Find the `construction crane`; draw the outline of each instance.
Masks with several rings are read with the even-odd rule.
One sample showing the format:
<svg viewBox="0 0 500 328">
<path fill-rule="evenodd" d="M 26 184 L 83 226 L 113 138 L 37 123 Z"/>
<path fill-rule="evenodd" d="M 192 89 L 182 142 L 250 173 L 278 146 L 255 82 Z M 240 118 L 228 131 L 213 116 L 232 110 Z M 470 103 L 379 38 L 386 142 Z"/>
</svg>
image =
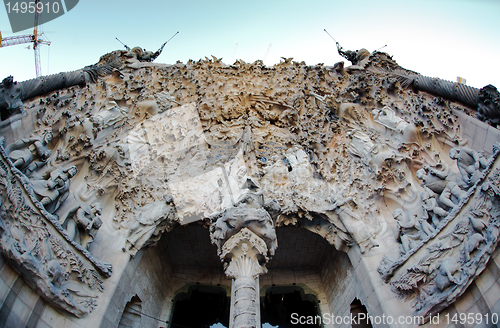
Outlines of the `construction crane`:
<svg viewBox="0 0 500 328">
<path fill-rule="evenodd" d="M 39 46 L 42 44 L 50 45 L 51 42 L 42 39 L 44 33 L 38 33 L 39 17 L 38 10 L 35 10 L 34 29 L 33 34 L 20 36 L 6 37 L 3 38 L 0 31 L 0 47 L 4 47 L 16 45 L 29 43 L 33 43 L 35 62 L 36 77 L 40 77 L 42 75 L 41 70 L 40 57 L 40 53 Z M 35 0 L 35 8 L 37 3 L 41 0 Z"/>
</svg>

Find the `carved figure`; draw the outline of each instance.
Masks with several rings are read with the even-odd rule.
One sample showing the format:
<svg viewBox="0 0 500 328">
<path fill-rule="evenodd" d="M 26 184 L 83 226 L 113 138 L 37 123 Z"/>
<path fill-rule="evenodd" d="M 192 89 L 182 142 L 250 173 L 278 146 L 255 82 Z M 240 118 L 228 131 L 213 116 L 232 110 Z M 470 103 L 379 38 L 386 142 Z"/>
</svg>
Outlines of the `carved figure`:
<svg viewBox="0 0 500 328">
<path fill-rule="evenodd" d="M 102 225 L 102 221 L 100 218 L 102 211 L 102 205 L 98 202 L 97 202 L 90 205 L 82 204 L 74 211 L 70 211 L 64 221 L 63 227 L 66 229 L 71 239 L 80 244 L 87 249 L 94 240 L 98 230 Z"/>
<path fill-rule="evenodd" d="M 475 183 L 475 182 L 479 177 L 480 170 L 486 168 L 488 163 L 487 159 L 476 151 L 472 149 L 465 147 L 460 148 L 452 148 L 449 153 L 450 159 L 456 160 L 458 168 L 461 174 L 463 179 L 469 186 Z"/>
<path fill-rule="evenodd" d="M 398 132 L 402 134 L 409 123 L 398 117 L 392 109 L 385 105 L 382 109 L 375 109 L 372 111 L 373 119 L 378 123 L 390 129 Z"/>
<path fill-rule="evenodd" d="M 154 54 L 152 51 L 148 51 L 145 49 L 140 48 L 142 47 L 135 47 L 130 50 L 130 51 L 136 55 L 138 60 L 142 62 L 151 62 L 156 58 L 153 58 Z"/>
<path fill-rule="evenodd" d="M 174 36 L 162 44 L 162 45 L 156 52 L 146 51 L 146 49 L 142 49 L 141 47 L 135 47 L 131 49 L 127 46 L 126 45 L 126 49 L 136 54 L 139 61 L 144 61 L 151 62 L 155 60 L 161 53 L 168 42 L 180 32 L 177 32 Z"/>
<path fill-rule="evenodd" d="M 348 197 L 335 199 L 333 203 L 326 211 L 333 211 L 344 225 L 353 238 L 360 247 L 361 253 L 363 253 L 367 250 L 369 251 L 371 248 L 379 246 L 379 245 L 374 239 L 366 224 L 353 212 L 348 202 L 353 201 L 353 196 Z"/>
<path fill-rule="evenodd" d="M 295 148 L 293 153 L 287 154 L 286 157 L 291 170 L 288 174 L 291 178 L 294 183 L 294 187 L 296 188 L 298 192 L 302 192 L 305 196 L 306 195 L 314 191 L 315 183 L 312 166 L 309 162 L 308 157 L 305 151 L 299 148 Z"/>
<path fill-rule="evenodd" d="M 406 213 L 401 209 L 396 209 L 393 213 L 394 219 L 398 221 L 399 239 L 402 245 L 402 253 L 404 254 L 408 252 L 412 249 L 417 246 L 420 241 L 433 233 L 435 229 L 426 221 L 422 218 L 413 213 L 412 214 Z"/>
<path fill-rule="evenodd" d="M 44 206 L 48 212 L 53 213 L 58 209 L 63 201 L 68 197 L 70 190 L 70 178 L 76 175 L 77 171 L 76 165 L 65 169 L 58 168 L 51 172 L 49 179 L 32 180 L 33 189 L 38 199 Z"/>
<path fill-rule="evenodd" d="M 457 259 L 453 257 L 443 260 L 439 268 L 438 274 L 435 279 L 436 286 L 438 290 L 442 292 L 453 285 L 457 285 L 460 283 L 460 279 L 454 276 L 456 273 L 461 271 L 461 265 Z"/>
<path fill-rule="evenodd" d="M 23 104 L 21 98 L 21 87 L 13 80 L 13 76 L 5 77 L 0 85 L 0 117 L 2 121 L 7 119 L 13 115 L 17 114 L 22 112 Z"/>
<path fill-rule="evenodd" d="M 363 48 L 359 50 L 353 51 L 347 50 L 343 50 L 343 49 L 337 41 L 336 44 L 337 48 L 339 55 L 340 55 L 345 58 L 349 61 L 354 65 L 356 65 L 361 61 L 370 55 L 370 54 L 367 50 Z"/>
<path fill-rule="evenodd" d="M 482 234 L 478 233 L 474 233 L 468 238 L 466 243 L 464 247 L 464 253 L 465 261 L 469 261 L 471 253 L 478 249 L 481 242 L 486 242 L 486 240 Z"/>
<path fill-rule="evenodd" d="M 346 135 L 351 136 L 352 140 L 347 149 L 352 154 L 361 158 L 362 161 L 365 165 L 369 165 L 374 154 L 378 153 L 378 147 L 370 138 L 367 134 L 358 129 L 356 129 Z"/>
<path fill-rule="evenodd" d="M 449 171 L 449 167 L 446 163 L 442 163 L 442 169 L 433 168 L 428 165 L 425 165 L 415 173 L 418 179 L 422 180 L 422 186 L 437 194 L 439 195 L 442 193 L 449 181 L 447 179 Z"/>
<path fill-rule="evenodd" d="M 229 181 L 229 185 L 232 190 L 231 183 L 235 184 L 241 190 L 247 189 L 247 193 L 241 193 L 236 204 L 228 208 L 217 217 L 215 222 L 212 226 L 211 231 L 212 242 L 215 243 L 220 251 L 223 244 L 231 237 L 237 233 L 243 228 L 247 228 L 264 240 L 270 255 L 274 255 L 275 250 L 277 247 L 277 238 L 273 221 L 269 213 L 262 208 L 263 204 L 262 192 L 257 184 L 250 178 L 246 174 L 247 170 L 245 166 L 241 166 L 238 170 L 237 176 L 238 180 Z"/>
<path fill-rule="evenodd" d="M 249 176 L 247 176 L 248 168 L 245 166 L 241 166 L 237 171 L 235 175 L 229 175 L 228 179 L 228 183 L 229 189 L 230 194 L 226 196 L 223 202 L 223 207 L 226 208 L 231 206 L 241 201 L 243 197 L 248 194 L 251 194 L 256 197 L 257 201 L 262 205 L 262 192 L 258 184 Z"/>
<path fill-rule="evenodd" d="M 51 280 L 51 283 L 55 286 L 60 287 L 62 282 L 66 279 L 66 275 L 60 264 L 57 260 L 53 259 L 47 262 L 47 274 Z"/>
<path fill-rule="evenodd" d="M 450 180 L 449 175 L 449 167 L 446 163 L 441 163 L 442 169 L 433 168 L 428 165 L 425 165 L 420 169 L 416 173 L 418 179 L 422 180 L 422 188 L 431 195 L 436 194 L 439 200 L 439 205 L 443 205 L 449 208 L 454 208 L 459 203 L 461 199 L 466 193 L 455 181 Z"/>
<path fill-rule="evenodd" d="M 105 109 L 100 112 L 91 118 L 95 125 L 98 125 L 101 130 L 105 129 L 109 127 L 118 127 L 123 125 L 128 117 L 128 110 L 124 108 L 120 108 L 115 101 L 111 101 L 106 104 Z"/>
<path fill-rule="evenodd" d="M 455 182 L 453 181 L 449 181 L 439 197 L 439 199 L 440 203 L 450 208 L 454 208 L 466 194 L 466 192 L 461 189 L 459 185 Z"/>
<path fill-rule="evenodd" d="M 482 121 L 484 121 L 494 126 L 500 125 L 500 95 L 496 87 L 492 85 L 488 85 L 480 89 L 478 99 L 478 109 L 477 118 Z"/>
<path fill-rule="evenodd" d="M 51 154 L 51 152 L 47 147 L 48 143 L 51 141 L 53 136 L 51 130 L 42 135 L 32 138 L 19 140 L 7 146 L 5 150 L 15 167 L 16 167 L 28 176 L 41 167 L 46 164 L 47 161 Z"/>
<path fill-rule="evenodd" d="M 425 210 L 426 216 L 430 216 L 435 227 L 437 227 L 439 224 L 440 217 L 444 217 L 450 213 L 446 211 L 440 207 L 439 207 L 435 198 L 436 197 L 431 197 L 428 192 L 424 191 L 421 195 L 421 199 L 423 203 L 423 209 Z"/>
<path fill-rule="evenodd" d="M 155 237 L 159 239 L 162 232 L 166 230 L 171 225 L 175 214 L 172 206 L 173 198 L 171 195 L 166 195 L 163 200 L 156 201 L 137 209 L 135 214 L 134 221 L 130 229 L 127 239 L 128 250 L 133 248 L 136 252 L 137 251 L 144 246 L 146 246 L 156 241 Z"/>
</svg>

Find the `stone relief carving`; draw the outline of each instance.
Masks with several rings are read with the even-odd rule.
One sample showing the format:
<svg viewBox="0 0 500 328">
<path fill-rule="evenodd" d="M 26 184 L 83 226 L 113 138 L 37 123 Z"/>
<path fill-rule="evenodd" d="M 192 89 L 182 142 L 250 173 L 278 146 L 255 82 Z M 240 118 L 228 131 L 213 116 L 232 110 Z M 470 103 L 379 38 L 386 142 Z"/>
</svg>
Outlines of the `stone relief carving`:
<svg viewBox="0 0 500 328">
<path fill-rule="evenodd" d="M 178 224 L 178 220 L 176 218 L 175 208 L 173 204 L 173 200 L 171 195 L 168 195 L 162 200 L 151 203 L 137 209 L 136 214 L 135 212 L 136 218 L 132 226 L 129 231 L 127 239 L 127 249 L 131 251 L 132 254 L 134 254 L 143 247 L 152 245 L 158 241 L 162 233 L 169 231 Z"/>
<path fill-rule="evenodd" d="M 339 55 L 340 55 L 345 58 L 349 61 L 354 65 L 356 65 L 361 61 L 369 56 L 370 54 L 367 50 L 363 48 L 359 50 L 354 51 L 348 50 L 344 50 L 337 41 L 336 44 L 337 48 Z"/>
<path fill-rule="evenodd" d="M 20 82 L 14 82 L 12 76 L 5 78 L 0 85 L 0 106 L 2 121 L 17 113 L 21 112 L 23 108 L 23 101 L 57 90 L 70 87 L 76 85 L 84 85 L 90 82 L 96 82 L 99 77 L 110 73 L 113 69 L 118 68 L 122 65 L 121 60 L 116 56 L 111 56 L 106 62 L 86 67 L 80 70 L 39 77 L 31 80 Z"/>
<path fill-rule="evenodd" d="M 334 199 L 332 205 L 326 211 L 335 213 L 358 245 L 359 245 L 362 254 L 367 250 L 380 245 L 374 240 L 374 235 L 370 232 L 366 223 L 357 215 L 353 211 L 348 202 L 353 202 L 353 197 L 347 197 L 345 198 L 340 198 Z"/>
<path fill-rule="evenodd" d="M 15 83 L 12 75 L 2 79 L 2 83 L 0 85 L 0 110 L 1 120 L 3 121 L 16 114 L 21 114 L 23 107 L 21 96 L 21 88 L 16 81 Z"/>
<path fill-rule="evenodd" d="M 48 143 L 52 140 L 53 136 L 52 131 L 48 131 L 41 135 L 33 138 L 25 139 L 21 139 L 7 146 L 5 150 L 13 164 L 17 168 L 26 175 L 29 176 L 35 171 L 41 168 L 47 161 L 51 154 L 51 152 L 47 147 Z"/>
<path fill-rule="evenodd" d="M 392 285 L 394 291 L 402 298 L 415 300 L 412 305 L 415 309 L 415 315 L 423 316 L 427 320 L 444 309 L 460 296 L 475 278 L 482 272 L 498 242 L 500 223 L 498 215 L 500 209 L 499 196 L 497 187 L 500 183 L 500 170 L 496 161 L 500 149 L 495 145 L 494 153 L 489 160 L 482 163 L 483 170 L 469 189 L 464 197 L 435 229 L 416 228 L 416 243 L 412 244 L 412 235 L 401 233 L 400 238 L 403 245 L 403 257 L 390 265 L 390 260 L 386 257 L 379 270 L 380 274 Z M 396 210 L 395 217 L 405 216 L 401 210 Z M 405 255 L 411 250 L 412 261 Z M 466 149 L 467 155 L 472 157 L 471 153 Z M 453 155 L 460 152 L 453 150 Z"/>
<path fill-rule="evenodd" d="M 92 117 L 93 124 L 98 127 L 99 130 L 103 130 L 110 127 L 116 128 L 122 126 L 125 122 L 128 117 L 128 109 L 124 108 L 120 108 L 115 101 L 111 101 L 107 103 L 105 108 L 96 115 Z"/>
<path fill-rule="evenodd" d="M 1 160 L 0 165 L 0 186 L 1 192 L 0 219 L 0 228 L 2 232 L 0 239 L 0 248 L 3 254 L 13 267 L 20 272 L 26 282 L 49 303 L 57 308 L 68 312 L 78 317 L 84 316 L 95 309 L 99 295 L 103 290 L 102 275 L 109 278 L 112 269 L 110 265 L 96 259 L 85 249 L 79 244 L 77 245 L 63 229 L 55 216 L 46 211 L 45 207 L 36 197 L 31 181 L 14 166 L 5 153 L 4 148 L 0 147 Z"/>
<path fill-rule="evenodd" d="M 467 186 L 473 185 L 477 180 L 481 172 L 487 165 L 487 160 L 480 154 L 476 151 L 467 147 L 460 148 L 452 148 L 449 154 L 450 158 L 456 161 L 458 168 L 463 179 Z"/>
<path fill-rule="evenodd" d="M 410 124 L 399 117 L 395 113 L 389 106 L 385 106 L 381 109 L 374 109 L 372 112 L 373 117 L 376 122 L 386 127 L 387 128 L 403 134 L 405 130 Z"/>
<path fill-rule="evenodd" d="M 102 225 L 102 221 L 100 217 L 102 213 L 102 205 L 98 202 L 89 205 L 85 204 L 80 204 L 76 209 L 69 211 L 67 215 L 64 219 L 62 225 L 66 230 L 70 238 L 81 245 L 88 250 L 90 244 L 92 243 L 99 229 Z"/>
<path fill-rule="evenodd" d="M 405 72 L 401 70 L 396 70 L 388 74 L 394 75 L 400 82 L 402 86 L 406 88 L 412 86 L 419 90 L 426 91 L 436 95 L 444 97 L 451 100 L 456 100 L 468 105 L 475 107 L 477 110 L 477 118 L 492 125 L 497 126 L 499 122 L 500 105 L 499 98 L 500 96 L 496 87 L 492 85 L 488 85 L 480 89 L 469 86 L 461 83 L 448 81 L 437 78 L 433 78 L 417 74 Z"/>
<path fill-rule="evenodd" d="M 235 179 L 232 187 L 239 191 L 232 196 L 238 196 L 237 201 L 234 205 L 228 207 L 222 212 L 212 218 L 211 233 L 212 242 L 218 246 L 219 252 L 221 252 L 223 246 L 227 240 L 244 228 L 248 229 L 263 240 L 266 244 L 266 247 L 269 252 L 269 256 L 273 256 L 277 246 L 277 237 L 274 227 L 274 223 L 269 213 L 263 207 L 262 196 L 262 192 L 252 179 L 246 176 L 246 167 L 243 166 L 238 169 L 238 176 L 239 182 Z M 248 187 L 248 191 L 244 193 L 240 193 L 243 189 Z M 229 186 L 233 184 L 230 181 Z"/>
<path fill-rule="evenodd" d="M 50 174 L 44 179 L 34 179 L 30 180 L 36 197 L 49 213 L 54 213 L 68 197 L 70 192 L 70 179 L 76 175 L 77 171 L 76 166 L 72 166 L 66 169 L 57 168 L 50 172 Z"/>
<path fill-rule="evenodd" d="M 162 233 L 177 225 L 211 218 L 211 237 L 220 247 L 245 227 L 265 242 L 268 256 L 273 248 L 273 227 L 293 225 L 318 233 L 339 249 L 357 243 L 366 257 L 376 252 L 375 244 L 393 243 L 396 259 L 385 261 L 383 279 L 397 276 L 430 241 L 443 234 L 477 188 L 480 177 L 489 172 L 482 157 L 464 150 L 468 146 L 459 125 L 458 113 L 487 117 L 495 125 L 494 93 L 478 93 L 479 104 L 457 95 L 445 101 L 441 92 L 420 87 L 426 81 L 419 76 L 415 88 L 429 93 L 410 90 L 398 75 L 413 76 L 413 72 L 403 70 L 389 55 L 378 52 L 363 58 L 356 68 L 310 66 L 287 59 L 272 67 L 240 61 L 228 66 L 216 58 L 162 66 L 136 60 L 132 54 L 122 51 L 103 56 L 99 66 L 117 55 L 125 65 L 105 76 L 98 84 L 89 81 L 85 88 L 71 87 L 49 93 L 35 100 L 23 99 L 26 108 L 36 115 L 36 131 L 53 130 L 53 138 L 49 143 L 55 154 L 46 161 L 40 160 L 42 152 L 31 146 L 32 160 L 41 162 L 29 176 L 48 188 L 51 169 L 78 166 L 78 176 L 59 182 L 60 188 L 76 189 L 75 177 L 86 193 L 96 194 L 103 205 L 103 212 L 115 214 L 100 219 L 124 237 L 123 249 L 132 254 L 156 241 Z M 462 256 L 473 259 L 490 241 L 485 233 L 487 227 L 470 236 L 455 232 L 448 237 L 450 245 L 445 249 L 457 252 L 467 246 Z M 462 271 L 453 272 L 452 260 L 426 277 L 430 281 L 441 274 L 439 294 L 458 286 L 451 277 L 460 278 Z M 446 154 L 453 148 L 458 148 L 457 167 Z M 48 207 L 54 206 L 56 214 L 63 212 L 55 205 L 63 196 L 58 194 Z M 484 193 L 495 191 L 493 184 Z M 164 195 L 173 195 L 169 204 Z M 392 238 L 378 239 L 382 233 Z M 59 277 L 56 266 L 51 271 Z M 486 98 L 493 103 L 486 107 Z"/>
</svg>

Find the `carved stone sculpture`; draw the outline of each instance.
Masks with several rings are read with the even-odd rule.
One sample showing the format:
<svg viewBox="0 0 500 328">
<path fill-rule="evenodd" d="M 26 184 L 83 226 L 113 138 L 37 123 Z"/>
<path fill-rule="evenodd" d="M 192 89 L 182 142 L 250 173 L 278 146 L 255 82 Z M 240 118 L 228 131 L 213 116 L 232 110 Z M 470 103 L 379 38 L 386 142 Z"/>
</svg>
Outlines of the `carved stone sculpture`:
<svg viewBox="0 0 500 328">
<path fill-rule="evenodd" d="M 100 218 L 102 211 L 102 205 L 98 202 L 89 205 L 85 204 L 81 204 L 76 210 L 70 211 L 64 221 L 63 226 L 67 231 L 70 238 L 87 249 L 94 239 L 98 231 L 102 224 L 102 220 Z"/>
<path fill-rule="evenodd" d="M 103 291 L 103 282 L 101 278 L 101 273 L 108 278 L 111 274 L 112 268 L 110 264 L 98 260 L 79 244 L 73 241 L 61 226 L 56 217 L 47 212 L 42 203 L 38 201 L 30 180 L 16 169 L 5 153 L 4 149 L 0 146 L 0 231 L 0 249 L 3 255 L 22 276 L 24 280 L 50 304 L 57 309 L 65 311 L 77 317 L 82 317 L 93 311 L 96 306 L 96 300 Z M 76 169 L 71 168 L 66 171 L 61 169 L 57 177 L 62 180 L 61 175 L 66 173 L 68 178 Z M 44 205 L 56 205 L 48 203 Z"/>
<path fill-rule="evenodd" d="M 368 229 L 367 225 L 355 214 L 348 203 L 348 202 L 353 201 L 353 196 L 348 197 L 335 199 L 332 205 L 328 209 L 327 211 L 331 211 L 335 213 L 359 246 L 362 253 L 370 249 L 379 245 L 374 239 L 373 235 Z"/>
<path fill-rule="evenodd" d="M 13 81 L 13 76 L 5 77 L 0 85 L 0 118 L 2 121 L 7 119 L 11 116 L 22 112 L 23 105 L 21 97 L 21 88 L 18 83 Z"/>
<path fill-rule="evenodd" d="M 487 160 L 480 154 L 476 151 L 467 147 L 463 147 L 459 148 L 451 148 L 449 155 L 451 159 L 456 160 L 458 168 L 462 176 L 462 178 L 469 187 L 476 182 L 479 177 L 480 172 L 487 166 Z"/>
<path fill-rule="evenodd" d="M 397 131 L 402 134 L 404 131 L 410 124 L 405 121 L 396 115 L 394 111 L 388 106 L 385 106 L 381 109 L 374 109 L 372 112 L 373 117 L 376 122 L 382 125 L 391 130 Z"/>
<path fill-rule="evenodd" d="M 439 224 L 439 220 L 450 213 L 439 207 L 435 198 L 430 196 L 428 192 L 424 191 L 421 195 L 421 199 L 423 203 L 423 208 L 425 212 L 423 219 L 427 220 L 429 217 L 436 228 Z"/>
<path fill-rule="evenodd" d="M 425 321 L 445 308 L 460 296 L 485 267 L 499 240 L 500 214 L 499 200 L 500 194 L 500 173 L 499 162 L 493 162 L 497 159 L 499 152 L 498 146 L 494 146 L 494 153 L 487 162 L 483 162 L 485 168 L 478 177 L 475 184 L 470 188 L 437 228 L 427 233 L 418 243 L 402 245 L 404 249 L 408 248 L 406 255 L 403 251 L 401 259 L 387 266 L 391 261 L 386 257 L 379 269 L 382 276 L 389 280 L 395 292 L 405 299 L 414 299 L 415 315 L 423 316 Z M 401 209 L 397 209 L 394 214 L 395 218 L 404 218 L 405 214 Z M 472 157 L 471 153 L 465 153 Z M 412 257 L 412 261 L 407 260 Z"/>
<path fill-rule="evenodd" d="M 172 196 L 168 195 L 163 197 L 163 199 L 146 205 L 137 209 L 136 211 L 134 220 L 128 234 L 126 246 L 123 250 L 130 250 L 133 255 L 144 246 L 152 245 L 159 240 L 163 232 L 171 230 L 177 223 Z"/>
<path fill-rule="evenodd" d="M 480 89 L 478 99 L 478 109 L 477 118 L 490 124 L 497 127 L 500 122 L 500 95 L 496 87 L 492 85 L 488 85 Z"/>
<path fill-rule="evenodd" d="M 130 50 L 130 51 L 135 54 L 138 60 L 144 62 L 150 62 L 154 60 L 153 55 L 154 57 L 154 53 L 151 51 L 147 51 L 147 50 L 140 47 L 135 47 Z"/>
<path fill-rule="evenodd" d="M 372 162 L 372 158 L 378 153 L 378 147 L 370 138 L 367 134 L 359 130 L 355 130 L 348 134 L 352 138 L 352 142 L 349 144 L 348 151 L 352 154 L 361 158 L 362 162 L 366 165 L 368 165 Z"/>
<path fill-rule="evenodd" d="M 401 209 L 396 209 L 393 214 L 394 219 L 398 221 L 399 240 L 401 241 L 402 250 L 402 254 L 405 254 L 419 245 L 421 241 L 434 232 L 434 228 L 426 221 L 416 213 L 406 213 Z"/>
<path fill-rule="evenodd" d="M 348 50 L 344 50 L 337 41 L 336 44 L 337 48 L 339 55 L 340 55 L 345 58 L 349 61 L 354 65 L 356 65 L 361 61 L 369 56 L 370 54 L 367 50 L 363 48 L 359 50 L 354 51 Z"/>
<path fill-rule="evenodd" d="M 30 180 L 33 186 L 33 189 L 38 199 L 48 212 L 53 213 L 58 209 L 63 201 L 68 197 L 70 190 L 70 179 L 76 175 L 77 171 L 76 166 L 72 166 L 66 169 L 57 168 L 51 172 L 47 179 Z"/>
<path fill-rule="evenodd" d="M 92 117 L 93 123 L 101 130 L 111 127 L 117 128 L 123 125 L 128 117 L 128 109 L 119 107 L 115 101 L 111 101 L 107 103 L 107 104 L 104 110 L 100 112 L 96 115 Z"/>
<path fill-rule="evenodd" d="M 5 150 L 15 167 L 16 167 L 28 176 L 41 167 L 46 164 L 48 158 L 50 157 L 51 153 L 47 146 L 52 139 L 53 135 L 50 130 L 42 135 L 33 138 L 25 139 L 21 139 L 7 146 Z"/>
<path fill-rule="evenodd" d="M 211 231 L 212 240 L 220 249 L 225 242 L 227 240 L 243 228 L 247 228 L 264 240 L 267 246 L 270 256 L 274 255 L 275 250 L 277 247 L 277 240 L 276 233 L 274 229 L 274 225 L 270 215 L 267 211 L 260 207 L 254 207 L 253 204 L 249 205 L 245 202 L 241 202 L 236 205 L 225 210 L 217 219 L 212 226 Z"/>
<path fill-rule="evenodd" d="M 456 166 L 445 156 L 451 147 L 482 143 L 465 130 L 476 108 L 468 100 L 469 87 L 440 85 L 440 81 L 417 77 L 416 90 L 405 90 L 392 73 L 402 70 L 389 55 L 376 52 L 363 59 L 355 53 L 356 66 L 310 66 L 286 58 L 274 67 L 240 61 L 228 66 L 216 58 L 169 65 L 151 63 L 151 52 L 139 61 L 134 53 L 121 51 L 102 56 L 101 67 L 116 55 L 128 65 L 94 84 L 92 75 L 84 87 L 61 88 L 35 99 L 24 99 L 25 113 L 1 124 L 4 134 L 20 126 L 26 127 L 26 139 L 37 131 L 53 131 L 55 139 L 42 146 L 55 151 L 44 164 L 35 145 L 29 147 L 34 162 L 41 162 L 31 174 L 18 162 L 20 170 L 11 165 L 17 161 L 4 155 L 7 175 L 3 184 L 0 210 L 2 252 L 27 277 L 34 276 L 29 264 L 42 274 L 33 281 L 50 287 L 35 289 L 58 309 L 83 315 L 100 302 L 99 279 L 111 275 L 111 266 L 95 258 L 85 247 L 92 214 L 86 206 L 97 200 L 104 206 L 98 240 L 126 251 L 122 259 L 157 241 L 164 232 L 178 225 L 210 222 L 210 233 L 226 266 L 226 274 L 235 279 L 233 313 L 247 317 L 242 306 L 251 308 L 249 326 L 258 323 L 259 274 L 265 272 L 264 264 L 276 250 L 276 228 L 290 225 L 317 233 L 342 252 L 354 245 L 348 256 L 372 271 L 378 257 L 385 255 L 380 271 L 387 287 L 369 275 L 376 292 L 370 295 L 386 295 L 391 286 L 397 295 L 414 301 L 397 307 L 391 315 L 409 314 L 410 306 L 425 317 L 456 300 L 487 263 L 499 237 L 498 215 L 500 188 L 492 176 L 498 164 L 472 162 L 469 157 Z M 55 180 L 49 172 L 77 164 L 78 177 Z M 25 226 L 34 231 L 46 223 L 47 234 L 26 233 Z M 484 117 L 496 112 L 493 107 L 478 105 Z M 72 204 L 83 206 L 68 217 L 63 215 Z M 384 311 L 396 302 L 390 298 L 381 304 Z M 62 297 L 50 297 L 50 290 L 56 290 Z M 441 97 L 449 94 L 456 101 L 444 101 Z M 109 251 L 94 244 L 100 255 Z M 493 94 L 485 93 L 483 103 L 490 99 Z M 85 236 L 79 243 L 75 231 Z M 489 152 L 489 137 L 483 150 Z M 170 202 L 163 196 L 168 194 L 174 195 Z M 60 83 L 61 76 L 49 81 Z M 486 133 L 496 134 L 492 126 Z M 45 92 L 38 84 L 33 89 Z M 379 249 L 369 249 L 380 243 Z"/>
<path fill-rule="evenodd" d="M 446 163 L 440 164 L 440 168 L 435 168 L 425 165 L 420 169 L 416 173 L 417 178 L 421 180 L 425 191 L 430 195 L 436 195 L 438 200 L 438 205 L 446 207 L 441 210 L 437 209 L 438 212 L 444 213 L 446 208 L 453 208 L 458 204 L 465 194 L 464 190 L 458 185 L 458 183 L 452 180 L 453 178 L 449 176 L 449 166 Z"/>
</svg>

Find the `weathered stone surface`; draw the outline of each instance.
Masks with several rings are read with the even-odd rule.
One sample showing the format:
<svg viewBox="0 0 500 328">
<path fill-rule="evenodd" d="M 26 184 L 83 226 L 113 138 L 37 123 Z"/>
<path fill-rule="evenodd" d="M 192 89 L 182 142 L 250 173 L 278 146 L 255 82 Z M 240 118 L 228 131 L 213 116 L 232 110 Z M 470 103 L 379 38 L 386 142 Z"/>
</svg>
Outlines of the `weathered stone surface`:
<svg viewBox="0 0 500 328">
<path fill-rule="evenodd" d="M 357 65 L 310 66 L 287 59 L 272 67 L 240 61 L 228 66 L 217 58 L 167 65 L 141 60 L 143 53 L 121 51 L 105 55 L 96 68 L 116 60 L 121 64 L 109 66 L 100 79 L 88 80 L 85 85 L 64 88 L 23 100 L 23 116 L 13 116 L 0 126 L 5 142 L 3 190 L 1 223 L 5 226 L 3 253 L 15 267 L 39 268 L 20 272 L 27 281 L 34 271 L 45 272 L 39 279 L 46 287 L 33 288 L 43 296 L 52 288 L 64 289 L 61 281 L 69 267 L 59 268 L 62 257 L 49 258 L 23 238 L 26 215 L 32 218 L 28 227 L 44 223 L 44 231 L 49 231 L 57 254 L 68 252 L 81 259 L 93 273 L 94 284 L 67 271 L 78 284 L 116 288 L 119 281 L 126 281 L 122 262 L 119 277 L 97 280 L 111 275 L 111 266 L 95 257 L 143 256 L 141 250 L 155 245 L 174 228 L 202 225 L 218 248 L 229 276 L 238 279 L 244 255 L 231 252 L 244 246 L 239 242 L 229 245 L 244 230 L 254 242 L 250 278 L 265 273 L 264 263 L 271 261 L 278 247 L 276 229 L 287 226 L 307 229 L 348 254 L 357 278 L 347 284 L 360 284 L 356 297 L 363 294 L 370 313 L 398 315 L 414 314 L 429 318 L 468 293 L 467 289 L 489 264 L 498 239 L 498 163 L 495 142 L 500 139 L 494 108 L 477 107 L 483 99 L 496 99 L 495 93 L 478 95 L 477 102 L 449 91 L 446 81 L 434 89 L 427 85 L 428 79 L 402 68 L 387 53 L 350 53 Z M 91 310 L 91 300 L 84 307 L 72 304 L 70 296 L 108 302 L 111 297 L 86 296 L 67 287 L 68 295 L 45 297 L 51 304 L 82 317 Z M 328 275 L 333 263 L 322 268 L 323 280 L 329 295 L 352 295 L 337 288 Z M 233 314 L 252 313 L 253 319 L 234 319 L 254 325 L 258 311 L 250 301 Z M 182 272 L 178 274 L 195 284 L 196 274 Z M 29 200 L 28 208 L 16 206 L 16 198 Z M 414 299 L 414 303 L 397 302 L 396 297 Z M 100 213 L 89 206 L 102 204 Z M 147 281 L 158 283 L 157 277 L 145 277 Z M 346 306 L 329 307 L 346 312 Z M 467 93 L 468 87 L 452 86 Z M 26 191 L 9 192 L 15 186 Z M 476 115 L 492 125 L 477 121 Z M 385 282 L 380 282 L 377 267 Z"/>
</svg>

